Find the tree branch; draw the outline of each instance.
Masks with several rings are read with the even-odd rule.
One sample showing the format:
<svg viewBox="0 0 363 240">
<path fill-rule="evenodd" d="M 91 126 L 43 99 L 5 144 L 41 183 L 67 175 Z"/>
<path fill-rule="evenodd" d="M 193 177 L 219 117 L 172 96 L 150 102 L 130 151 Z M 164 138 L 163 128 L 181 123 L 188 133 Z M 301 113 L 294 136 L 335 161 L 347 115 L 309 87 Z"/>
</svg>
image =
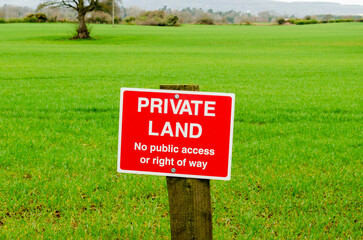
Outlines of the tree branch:
<svg viewBox="0 0 363 240">
<path fill-rule="evenodd" d="M 76 5 L 76 6 L 71 5 L 68 0 L 67 2 L 64 0 L 61 1 L 63 6 L 65 6 L 69 8 L 73 8 L 73 9 L 77 10 L 77 8 L 78 4 L 74 1 Z"/>
<path fill-rule="evenodd" d="M 39 5 L 37 9 L 39 10 L 46 7 L 64 7 L 71 8 L 77 10 L 78 2 L 75 0 L 71 0 L 73 1 L 75 5 L 72 5 L 70 1 L 68 0 L 50 0 L 40 4 Z"/>
<path fill-rule="evenodd" d="M 92 0 L 87 2 L 89 2 L 89 4 L 86 8 L 85 6 L 85 9 L 87 12 L 92 11 L 96 9 L 100 6 L 99 1 L 100 0 Z"/>
</svg>

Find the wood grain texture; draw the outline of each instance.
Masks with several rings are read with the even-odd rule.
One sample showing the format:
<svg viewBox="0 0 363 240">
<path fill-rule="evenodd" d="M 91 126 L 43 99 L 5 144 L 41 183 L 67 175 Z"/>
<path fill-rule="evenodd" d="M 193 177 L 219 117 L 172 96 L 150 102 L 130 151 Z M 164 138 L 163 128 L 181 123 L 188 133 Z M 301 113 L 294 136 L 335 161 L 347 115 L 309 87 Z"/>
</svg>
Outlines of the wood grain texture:
<svg viewBox="0 0 363 240">
<path fill-rule="evenodd" d="M 176 85 L 160 85 L 160 89 L 171 90 L 189 91 L 199 91 L 199 85 L 185 85 L 180 84 Z"/>
<path fill-rule="evenodd" d="M 212 220 L 210 188 L 210 180 L 171 177 L 167 177 L 167 184 L 169 196 L 170 219 L 171 233 L 172 240 L 205 240 L 212 239 Z"/>
<path fill-rule="evenodd" d="M 212 214 L 210 188 L 210 180 L 206 179 L 196 179 L 172 177 L 166 177 L 169 197 L 170 224 L 171 228 L 171 240 L 212 240 Z M 199 85 L 160 85 L 160 89 L 192 91 L 199 91 Z"/>
</svg>

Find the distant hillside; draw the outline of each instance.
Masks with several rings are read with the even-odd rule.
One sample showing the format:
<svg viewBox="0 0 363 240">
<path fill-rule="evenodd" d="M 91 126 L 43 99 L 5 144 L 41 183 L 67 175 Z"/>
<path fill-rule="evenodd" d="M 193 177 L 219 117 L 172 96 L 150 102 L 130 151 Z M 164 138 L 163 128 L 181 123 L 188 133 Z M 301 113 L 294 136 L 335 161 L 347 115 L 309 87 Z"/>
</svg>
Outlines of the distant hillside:
<svg viewBox="0 0 363 240">
<path fill-rule="evenodd" d="M 227 11 L 232 10 L 244 12 L 250 12 L 254 14 L 265 11 L 274 11 L 279 14 L 283 14 L 299 16 L 323 14 L 346 15 L 354 15 L 363 14 L 363 5 L 344 5 L 337 3 L 326 3 L 322 2 L 318 3 L 304 2 L 290 2 L 292 3 L 266 0 L 197 0 L 199 1 L 191 0 L 146 0 L 124 0 L 123 2 L 126 7 L 135 6 L 148 9 L 157 9 L 166 6 L 172 9 L 182 9 L 187 7 L 196 8 L 201 8 L 205 10 L 212 9 L 216 11 Z"/>
</svg>

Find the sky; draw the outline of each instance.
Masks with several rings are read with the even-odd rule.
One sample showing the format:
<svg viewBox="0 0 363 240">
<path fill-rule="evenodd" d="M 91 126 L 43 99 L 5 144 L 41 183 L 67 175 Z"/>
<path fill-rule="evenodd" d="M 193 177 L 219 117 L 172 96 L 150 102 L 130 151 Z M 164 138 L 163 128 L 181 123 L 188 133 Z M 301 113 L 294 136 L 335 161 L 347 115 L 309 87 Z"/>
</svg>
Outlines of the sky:
<svg viewBox="0 0 363 240">
<path fill-rule="evenodd" d="M 342 4 L 346 4 L 359 5 L 363 5 L 363 0 L 279 0 L 277 1 L 288 2 L 334 2 Z"/>
<path fill-rule="evenodd" d="M 4 4 L 22 6 L 27 6 L 35 8 L 40 2 L 40 0 L 0 0 L 0 6 L 3 6 Z M 344 4 L 348 4 L 363 5 L 363 0 L 280 0 L 278 1 L 289 2 L 334 2 Z M 149 4 L 151 0 L 143 0 L 145 1 L 145 5 Z M 126 6 L 130 4 L 126 4 L 133 1 L 126 1 L 128 0 L 124 1 Z M 224 0 L 220 0 L 222 1 Z"/>
</svg>

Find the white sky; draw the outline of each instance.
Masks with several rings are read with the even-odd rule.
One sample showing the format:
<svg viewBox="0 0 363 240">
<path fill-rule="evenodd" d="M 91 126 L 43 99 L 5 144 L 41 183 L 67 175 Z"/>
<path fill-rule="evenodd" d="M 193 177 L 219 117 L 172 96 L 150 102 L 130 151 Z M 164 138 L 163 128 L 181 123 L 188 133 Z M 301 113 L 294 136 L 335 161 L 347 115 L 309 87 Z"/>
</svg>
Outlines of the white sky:
<svg viewBox="0 0 363 240">
<path fill-rule="evenodd" d="M 40 0 L 0 0 L 0 6 L 3 6 L 4 4 L 22 6 L 27 6 L 35 8 L 40 2 Z M 335 2 L 343 4 L 350 4 L 363 5 L 363 0 L 279 0 L 277 1 L 290 2 Z M 149 0 L 144 0 L 145 4 L 146 7 L 150 0 Z M 222 1 L 224 0 L 219 0 Z"/>
<path fill-rule="evenodd" d="M 275 1 L 290 2 L 334 2 L 344 4 L 362 5 L 363 5 L 363 0 L 277 0 Z"/>
</svg>

